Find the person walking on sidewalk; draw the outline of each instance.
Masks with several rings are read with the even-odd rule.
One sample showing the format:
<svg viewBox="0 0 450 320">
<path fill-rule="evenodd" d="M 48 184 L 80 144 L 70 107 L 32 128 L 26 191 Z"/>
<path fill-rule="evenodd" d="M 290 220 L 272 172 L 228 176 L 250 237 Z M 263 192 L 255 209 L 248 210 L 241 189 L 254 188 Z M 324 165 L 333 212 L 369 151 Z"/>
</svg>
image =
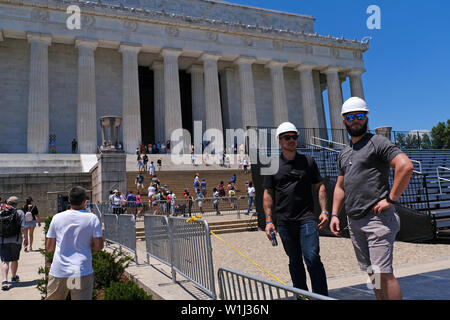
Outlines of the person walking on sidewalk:
<svg viewBox="0 0 450 320">
<path fill-rule="evenodd" d="M 24 234 L 24 240 L 28 243 L 30 251 L 32 251 L 32 248 L 34 236 L 34 231 L 36 224 L 40 227 L 41 225 L 39 216 L 39 212 L 37 206 L 32 204 L 33 200 L 30 196 L 26 200 L 25 206 L 23 208 L 23 212 L 25 213 Z M 24 245 L 24 251 L 27 252 L 27 245 Z"/>
<path fill-rule="evenodd" d="M 250 181 L 247 189 L 248 201 L 248 209 L 246 215 L 249 215 L 250 212 L 252 207 L 252 204 L 255 205 L 255 195 L 256 191 L 251 182 Z"/>
<path fill-rule="evenodd" d="M 373 288 L 377 299 L 402 299 L 401 289 L 397 280 L 393 274 L 393 246 L 396 235 L 400 228 L 400 219 L 396 211 L 395 204 L 407 187 L 414 168 L 412 162 L 398 147 L 385 137 L 371 134 L 367 132 L 369 110 L 364 100 L 353 96 L 343 104 L 341 113 L 343 121 L 351 138 L 350 144 L 341 151 L 338 157 L 338 164 L 339 172 L 334 192 L 332 216 L 330 226 L 332 233 L 338 236 L 340 232 L 340 222 L 338 216 L 343 206 L 345 206 L 349 231 L 358 262 L 362 271 L 366 271 L 371 279 L 375 281 Z M 389 166 L 395 169 L 394 181 L 391 191 L 389 187 Z"/>
<path fill-rule="evenodd" d="M 279 158 L 279 166 L 276 174 L 264 176 L 264 185 L 263 205 L 266 217 L 266 235 L 272 241 L 272 232 L 278 232 L 280 236 L 285 251 L 289 258 L 289 270 L 294 287 L 307 291 L 306 275 L 303 263 L 303 257 L 311 279 L 312 292 L 327 296 L 328 290 L 325 270 L 319 254 L 319 229 L 323 229 L 328 223 L 327 201 L 326 190 L 317 166 L 313 158 L 296 152 L 298 131 L 292 123 L 284 122 L 277 129 L 277 136 L 282 152 Z M 312 192 L 312 185 L 319 194 L 319 202 L 322 212 L 317 220 L 314 212 L 314 204 Z"/>
<path fill-rule="evenodd" d="M 2 290 L 9 290 L 8 276 L 10 264 L 11 266 L 11 271 L 12 275 L 11 282 L 15 283 L 19 281 L 19 276 L 17 275 L 18 267 L 18 262 L 22 245 L 22 240 L 24 231 L 23 227 L 24 225 L 25 215 L 23 211 L 16 208 L 18 204 L 19 200 L 17 197 L 13 196 L 7 199 L 5 207 L 0 213 L 0 253 L 2 277 Z M 24 245 L 29 245 L 25 240 Z"/>
<path fill-rule="evenodd" d="M 96 215 L 85 210 L 87 199 L 86 190 L 80 186 L 70 189 L 69 198 L 71 206 L 69 210 L 56 214 L 51 221 L 47 235 L 46 252 L 54 252 L 53 262 L 50 269 L 47 290 L 47 300 L 65 300 L 69 292 L 72 300 L 91 300 L 93 291 L 94 277 L 92 262 L 92 254 L 91 250 L 98 251 L 103 250 L 103 240 L 101 227 L 101 223 Z"/>
</svg>

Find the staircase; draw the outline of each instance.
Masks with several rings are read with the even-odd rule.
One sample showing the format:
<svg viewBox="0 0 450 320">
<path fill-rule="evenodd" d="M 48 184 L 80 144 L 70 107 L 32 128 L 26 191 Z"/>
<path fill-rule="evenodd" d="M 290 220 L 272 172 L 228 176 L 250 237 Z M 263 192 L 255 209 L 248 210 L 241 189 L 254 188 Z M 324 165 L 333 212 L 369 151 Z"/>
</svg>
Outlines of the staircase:
<svg viewBox="0 0 450 320">
<path fill-rule="evenodd" d="M 216 234 L 235 233 L 239 232 L 254 231 L 258 231 L 258 223 L 256 218 L 252 218 L 254 219 L 231 220 L 212 222 L 208 222 L 209 228 L 210 226 L 210 231 Z M 143 224 L 136 224 L 136 239 L 139 241 L 145 241 L 145 230 Z"/>
</svg>

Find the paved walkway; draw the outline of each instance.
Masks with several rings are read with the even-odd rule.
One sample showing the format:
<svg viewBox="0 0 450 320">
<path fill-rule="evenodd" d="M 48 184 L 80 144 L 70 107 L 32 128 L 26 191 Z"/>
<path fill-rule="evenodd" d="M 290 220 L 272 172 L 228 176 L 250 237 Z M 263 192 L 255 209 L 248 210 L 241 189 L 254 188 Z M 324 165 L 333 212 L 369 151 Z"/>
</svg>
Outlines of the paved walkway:
<svg viewBox="0 0 450 320">
<path fill-rule="evenodd" d="M 7 291 L 0 291 L 0 300 L 41 300 L 41 295 L 36 287 L 38 279 L 42 278 L 43 276 L 38 274 L 39 267 L 44 266 L 44 256 L 39 252 L 38 248 L 44 248 L 44 237 L 43 228 L 44 224 L 41 224 L 41 227 L 36 227 L 34 234 L 33 248 L 33 252 L 24 252 L 23 247 L 20 255 L 19 264 L 17 273 L 20 278 L 20 282 L 12 284 L 10 282 L 11 288 Z M 8 275 L 8 282 L 11 278 L 11 268 Z"/>
<path fill-rule="evenodd" d="M 439 256 L 431 256 L 427 259 L 415 260 L 395 266 L 395 275 L 399 279 L 405 299 L 450 299 L 449 291 L 450 285 L 450 245 L 448 245 L 448 254 L 443 253 Z M 150 259 L 150 265 L 146 264 L 145 241 L 137 241 L 138 264 L 133 263 L 127 270 L 128 275 L 154 295 L 154 299 L 175 300 L 206 300 L 211 299 L 200 290 L 196 286 L 177 274 L 177 284 L 172 281 L 170 268 L 155 259 Z M 26 253 L 22 250 L 19 262 L 19 274 L 21 281 L 11 287 L 9 291 L 0 291 L 0 300 L 38 300 L 42 298 L 36 287 L 37 279 L 41 278 L 37 271 L 44 263 L 44 257 L 37 249 L 44 246 L 43 227 L 35 229 L 35 251 Z M 366 287 L 367 275 L 351 266 L 350 271 L 333 274 L 327 270 L 329 291 L 331 296 L 341 299 L 374 299 L 374 294 Z M 213 260 L 215 268 L 215 275 L 217 279 L 217 269 L 222 266 L 227 266 L 227 260 L 235 270 L 259 276 L 236 252 L 225 252 L 227 246 L 221 245 L 213 240 Z M 268 245 L 272 249 L 269 241 L 258 241 L 264 238 L 263 232 L 250 232 L 245 233 L 222 235 L 225 239 L 250 251 L 249 255 L 261 261 L 262 256 L 256 253 L 255 245 L 259 247 Z M 277 257 L 273 268 L 282 274 L 284 278 L 289 278 L 286 269 L 286 259 L 281 245 L 270 255 Z M 338 258 L 347 259 L 342 252 L 338 252 L 329 258 L 335 263 L 324 261 L 326 268 L 334 269 L 339 263 Z M 331 251 L 327 246 L 329 241 L 337 242 L 336 238 L 321 237 L 321 254 L 326 259 L 325 252 Z M 417 252 L 418 245 L 412 244 L 399 243 L 397 249 L 408 253 L 406 247 Z M 435 246 L 431 244 L 428 250 L 435 253 L 437 249 L 446 250 L 442 245 Z M 209 220 L 227 219 L 227 217 L 217 217 L 213 216 Z M 348 255 L 353 257 L 354 253 L 346 249 Z M 340 239 L 341 243 L 351 241 L 348 239 Z M 240 238 L 249 240 L 244 242 Z M 237 263 L 229 259 L 236 259 Z M 263 265 L 268 262 L 262 260 Z"/>
</svg>

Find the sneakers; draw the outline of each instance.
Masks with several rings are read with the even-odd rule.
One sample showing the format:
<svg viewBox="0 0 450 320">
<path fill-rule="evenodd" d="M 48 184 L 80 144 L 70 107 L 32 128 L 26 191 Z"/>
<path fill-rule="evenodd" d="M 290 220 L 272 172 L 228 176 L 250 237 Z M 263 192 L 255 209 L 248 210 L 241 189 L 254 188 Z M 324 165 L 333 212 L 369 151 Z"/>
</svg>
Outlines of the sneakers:
<svg viewBox="0 0 450 320">
<path fill-rule="evenodd" d="M 4 281 L 3 280 L 1 289 L 4 291 L 9 290 L 9 286 L 8 281 Z"/>
<path fill-rule="evenodd" d="M 17 275 L 11 278 L 11 282 L 19 282 L 19 276 Z"/>
</svg>

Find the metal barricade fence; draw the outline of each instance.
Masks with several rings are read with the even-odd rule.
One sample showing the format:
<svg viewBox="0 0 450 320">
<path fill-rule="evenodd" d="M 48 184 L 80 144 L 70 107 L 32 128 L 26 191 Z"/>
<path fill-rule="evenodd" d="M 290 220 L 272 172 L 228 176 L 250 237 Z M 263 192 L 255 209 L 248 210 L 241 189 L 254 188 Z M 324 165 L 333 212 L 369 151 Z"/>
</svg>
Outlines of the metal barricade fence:
<svg viewBox="0 0 450 320">
<path fill-rule="evenodd" d="M 193 223 L 186 223 L 186 220 L 182 218 L 169 217 L 169 227 L 172 237 L 173 259 L 172 263 L 175 270 L 198 285 L 205 290 L 208 295 L 215 299 L 216 297 L 212 256 L 212 250 L 209 225 L 205 220 L 198 220 Z"/>
<path fill-rule="evenodd" d="M 136 265 L 138 261 L 136 246 L 136 228 L 135 219 L 133 215 L 125 214 L 121 215 L 109 214 L 103 214 L 104 232 L 104 239 L 107 244 L 111 243 L 119 245 L 119 249 L 122 250 L 122 247 L 134 253 Z"/>
<path fill-rule="evenodd" d="M 291 300 L 295 299 L 306 300 L 336 300 L 336 299 L 306 291 L 250 275 L 225 267 L 221 267 L 218 271 L 219 292 L 219 298 L 222 300 Z"/>
<path fill-rule="evenodd" d="M 212 249 L 210 237 L 210 230 L 206 221 L 202 220 L 196 220 L 196 222 L 188 223 L 185 218 L 169 217 L 157 215 L 146 214 L 144 217 L 146 242 L 147 261 L 150 265 L 149 256 L 156 258 L 159 261 L 171 267 L 172 271 L 172 280 L 176 283 L 176 274 L 177 272 L 200 287 L 211 298 L 216 299 L 213 264 L 212 259 Z"/>
</svg>

